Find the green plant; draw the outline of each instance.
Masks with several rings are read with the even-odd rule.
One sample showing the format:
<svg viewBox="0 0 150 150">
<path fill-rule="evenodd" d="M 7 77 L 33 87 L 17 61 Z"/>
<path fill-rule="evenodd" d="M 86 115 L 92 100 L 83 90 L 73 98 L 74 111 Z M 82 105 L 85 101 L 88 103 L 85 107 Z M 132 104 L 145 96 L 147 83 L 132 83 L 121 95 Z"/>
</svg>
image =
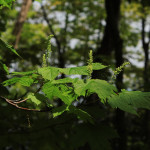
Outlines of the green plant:
<svg viewBox="0 0 150 150">
<path fill-rule="evenodd" d="M 58 116 L 65 112 L 76 114 L 79 119 L 93 123 L 93 119 L 91 115 L 75 106 L 72 102 L 79 101 L 80 96 L 86 97 L 94 93 L 97 94 L 100 100 L 104 104 L 108 103 L 114 108 L 118 108 L 124 111 L 137 115 L 137 108 L 143 108 L 150 109 L 150 92 L 130 91 L 123 90 L 119 93 L 114 85 L 109 84 L 107 81 L 98 79 L 91 79 L 91 75 L 94 70 L 99 70 L 107 67 L 99 63 L 93 63 L 92 51 L 90 51 L 89 56 L 88 65 L 79 67 L 67 68 L 60 68 L 48 66 L 48 57 L 51 50 L 51 45 L 49 45 L 47 51 L 47 55 L 43 54 L 43 66 L 35 70 L 27 72 L 12 72 L 13 78 L 7 80 L 2 83 L 5 86 L 9 86 L 18 83 L 24 86 L 29 87 L 38 83 L 39 87 L 35 92 L 29 92 L 25 99 L 21 100 L 22 99 L 16 100 L 10 100 L 3 97 L 6 101 L 12 105 L 20 109 L 28 110 L 33 111 L 50 111 L 54 117 Z M 30 100 L 34 103 L 40 108 L 40 104 L 45 103 L 45 107 L 49 109 L 32 109 L 21 107 L 18 104 L 28 100 Z M 67 78 L 60 79 L 57 77 L 61 74 L 64 74 L 68 76 L 73 75 L 85 75 L 90 78 L 84 79 L 65 77 Z M 54 102 L 59 99 L 64 103 L 60 106 L 57 106 Z M 118 70 L 116 75 L 120 72 L 126 63 L 118 69 L 115 70 Z M 47 40 L 49 41 L 51 37 Z M 7 44 L 6 46 L 10 48 Z"/>
<path fill-rule="evenodd" d="M 116 76 L 124 69 L 126 65 L 131 64 L 128 62 L 124 62 L 120 67 L 116 68 L 114 72 L 112 73 L 114 73 L 112 77 L 114 79 L 116 79 Z"/>
<path fill-rule="evenodd" d="M 1 8 L 6 7 L 11 8 L 12 4 L 12 2 L 16 1 L 14 0 L 1 0 L 0 3 L 0 9 L 3 9 Z"/>
<path fill-rule="evenodd" d="M 4 50 L 10 51 L 21 58 L 21 56 L 17 53 L 15 49 L 13 49 L 13 47 L 8 44 L 0 38 L 0 48 L 2 49 L 6 49 Z M 0 70 L 2 70 L 6 72 L 8 74 L 9 74 L 8 67 L 3 63 L 2 62 L 1 58 L 0 60 Z"/>
</svg>

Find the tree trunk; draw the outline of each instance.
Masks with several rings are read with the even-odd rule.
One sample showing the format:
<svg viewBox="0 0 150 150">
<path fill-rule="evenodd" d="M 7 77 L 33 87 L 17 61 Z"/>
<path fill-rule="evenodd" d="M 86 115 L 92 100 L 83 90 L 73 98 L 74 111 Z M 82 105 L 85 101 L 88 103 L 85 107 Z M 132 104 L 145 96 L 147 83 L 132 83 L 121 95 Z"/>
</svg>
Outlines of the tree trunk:
<svg viewBox="0 0 150 150">
<path fill-rule="evenodd" d="M 147 43 L 145 39 L 146 37 L 145 27 L 146 21 L 146 16 L 145 18 L 143 17 L 141 21 L 142 27 L 141 35 L 142 39 L 142 45 L 145 57 L 144 62 L 143 81 L 144 79 L 144 91 L 147 92 L 150 90 L 149 83 L 149 52 L 150 36 L 150 30 L 149 33 L 148 37 L 149 39 Z M 150 149 L 150 130 L 149 126 L 150 112 L 147 110 L 146 109 L 143 120 L 143 125 L 144 129 L 143 127 L 142 129 L 144 133 L 143 133 L 145 138 L 144 139 L 144 143 L 148 145 Z M 142 13 L 144 13 L 145 1 L 142 0 L 141 2 L 143 10 L 142 9 Z"/>
<path fill-rule="evenodd" d="M 32 0 L 23 0 L 23 4 L 22 5 L 21 10 L 18 17 L 16 22 L 15 25 L 13 32 L 13 35 L 17 36 L 16 37 L 15 43 L 14 44 L 14 48 L 17 49 L 18 47 L 19 42 L 21 34 L 21 33 L 23 26 L 24 23 L 26 19 L 27 15 L 27 14 L 32 3 Z"/>
<path fill-rule="evenodd" d="M 126 150 L 127 148 L 127 136 L 125 116 L 125 112 L 124 112 L 121 110 L 117 109 L 116 112 L 116 116 L 114 120 L 114 124 L 120 137 L 117 139 L 114 147 L 115 150 Z M 116 67 L 117 67 L 121 66 L 123 62 L 123 57 L 122 53 L 123 43 L 122 39 L 120 38 L 119 31 L 118 34 L 116 37 L 115 47 L 115 51 Z M 123 89 L 123 72 L 122 72 L 117 76 L 116 81 L 116 85 L 119 91 L 122 89 Z"/>
<path fill-rule="evenodd" d="M 123 45 L 123 41 L 120 36 L 119 29 L 120 10 L 121 0 L 105 0 L 105 6 L 107 15 L 106 22 L 106 27 L 105 27 L 103 39 L 101 43 L 101 46 L 97 48 L 96 56 L 98 56 L 95 61 L 99 62 L 101 61 L 99 57 L 102 55 L 104 55 L 109 56 L 113 50 L 115 53 L 116 67 L 118 67 L 122 65 L 123 61 L 123 51 L 122 53 Z M 115 150 L 126 150 L 126 145 L 127 141 L 125 119 L 125 113 L 122 111 L 118 109 L 117 109 L 115 118 L 114 119 L 114 124 L 118 133 L 120 137 L 121 138 L 116 139 L 114 144 L 113 146 Z M 123 83 L 123 72 L 121 72 L 117 77 L 116 81 L 116 85 L 119 91 L 122 89 Z M 99 78 L 99 73 L 97 72 L 92 76 L 95 78 Z"/>
<path fill-rule="evenodd" d="M 114 36 L 117 36 L 115 35 L 119 33 L 116 33 L 116 31 L 118 32 L 119 19 L 120 13 L 120 8 L 121 0 L 105 0 L 105 6 L 107 15 L 106 22 L 106 26 L 104 32 L 103 41 L 102 39 L 101 45 L 98 49 L 97 54 L 102 54 L 109 55 L 114 49 L 115 43 Z"/>
<path fill-rule="evenodd" d="M 106 20 L 106 26 L 104 32 L 103 38 L 101 43 L 99 47 L 97 49 L 96 53 L 94 54 L 95 56 L 95 62 L 102 62 L 101 57 L 102 56 L 111 56 L 109 55 L 113 52 L 111 51 L 115 51 L 115 46 L 116 48 L 117 41 L 116 41 L 119 34 L 119 24 L 120 12 L 120 8 L 121 0 L 105 0 L 105 5 L 107 17 Z M 98 71 L 94 71 L 93 74 L 93 78 L 100 78 L 103 73 L 104 72 Z"/>
</svg>

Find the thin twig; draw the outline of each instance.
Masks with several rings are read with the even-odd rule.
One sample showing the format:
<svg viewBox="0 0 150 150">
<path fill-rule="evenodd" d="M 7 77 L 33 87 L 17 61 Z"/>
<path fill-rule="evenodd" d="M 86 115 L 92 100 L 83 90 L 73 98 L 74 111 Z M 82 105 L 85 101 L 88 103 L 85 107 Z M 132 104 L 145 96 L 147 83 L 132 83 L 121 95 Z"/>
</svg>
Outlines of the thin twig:
<svg viewBox="0 0 150 150">
<path fill-rule="evenodd" d="M 4 97 L 0 96 L 2 98 L 8 103 L 14 106 L 19 109 L 30 111 L 41 112 L 47 112 L 52 111 L 52 108 L 48 109 L 43 110 L 45 109 L 42 110 L 34 109 L 25 108 L 18 105 L 18 103 L 21 103 L 27 101 L 25 100 L 29 100 L 27 99 L 21 100 L 16 102 L 15 100 L 10 100 Z"/>
</svg>

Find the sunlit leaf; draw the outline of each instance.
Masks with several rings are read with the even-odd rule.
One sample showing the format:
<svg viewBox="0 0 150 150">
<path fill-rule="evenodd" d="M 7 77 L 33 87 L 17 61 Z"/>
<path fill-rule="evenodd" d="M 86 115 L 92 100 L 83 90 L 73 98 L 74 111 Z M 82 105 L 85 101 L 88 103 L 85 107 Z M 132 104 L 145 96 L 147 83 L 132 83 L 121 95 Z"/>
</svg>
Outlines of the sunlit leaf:
<svg viewBox="0 0 150 150">
<path fill-rule="evenodd" d="M 35 93 L 31 93 L 29 94 L 28 94 L 27 98 L 30 99 L 31 99 L 31 101 L 37 105 L 41 104 L 41 101 L 37 99 L 37 97 L 33 94 Z"/>
<path fill-rule="evenodd" d="M 102 102 L 106 100 L 106 98 L 107 98 L 114 93 L 114 91 L 118 90 L 115 87 L 104 80 L 93 79 L 91 80 L 87 80 L 86 84 L 85 82 L 84 84 L 83 80 L 79 80 L 75 83 L 73 83 L 75 89 L 75 93 L 80 96 L 80 95 L 85 96 L 86 91 L 88 91 L 88 93 L 93 94 L 91 93 L 96 93 L 102 101 Z"/>
<path fill-rule="evenodd" d="M 53 80 L 57 77 L 59 73 L 59 69 L 54 67 L 46 67 L 42 68 L 39 68 L 38 71 L 39 74 L 42 75 L 42 76 L 44 79 Z"/>
<path fill-rule="evenodd" d="M 75 99 L 76 101 L 76 97 L 73 93 L 72 94 L 73 90 L 72 88 L 65 85 L 55 85 L 50 82 L 49 82 L 45 84 L 44 85 L 42 88 L 42 90 L 45 94 L 50 100 L 53 100 L 53 98 L 57 98 L 56 97 L 61 99 L 65 104 L 70 105 Z"/>
</svg>

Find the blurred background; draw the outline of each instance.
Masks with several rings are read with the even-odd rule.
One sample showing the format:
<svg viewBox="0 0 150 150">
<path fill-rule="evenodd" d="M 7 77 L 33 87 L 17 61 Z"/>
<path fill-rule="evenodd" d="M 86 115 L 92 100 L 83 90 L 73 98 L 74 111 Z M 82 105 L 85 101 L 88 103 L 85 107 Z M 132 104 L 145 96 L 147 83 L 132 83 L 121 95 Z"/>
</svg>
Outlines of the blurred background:
<svg viewBox="0 0 150 150">
<path fill-rule="evenodd" d="M 46 41 L 49 35 L 54 35 L 51 41 L 52 45 L 52 56 L 50 60 L 50 65 L 58 67 L 70 67 L 87 65 L 89 51 L 93 50 L 94 62 L 99 62 L 109 66 L 109 68 L 93 73 L 93 78 L 105 79 L 109 82 L 112 75 L 112 70 L 120 66 L 127 61 L 131 63 L 118 75 L 115 83 L 118 89 L 136 90 L 145 91 L 150 91 L 150 53 L 149 49 L 150 37 L 150 0 L 36 0 L 16 0 L 13 4 L 11 9 L 3 8 L 0 12 L 0 38 L 12 45 L 22 57 L 22 59 L 12 53 L 0 48 L 0 60 L 8 66 L 10 72 L 17 71 L 27 71 L 34 70 L 42 66 L 42 57 L 46 49 Z M 66 113 L 56 118 L 52 118 L 50 113 L 40 113 L 23 111 L 7 104 L 4 100 L 0 99 L 0 149 L 3 150 L 150 150 L 150 112 L 146 110 L 139 110 L 139 116 L 135 116 L 121 111 L 117 109 L 115 110 L 107 106 L 103 106 L 99 101 L 94 103 L 92 95 L 80 106 L 95 118 L 95 126 L 89 123 L 83 122 L 74 116 Z M 22 96 L 28 91 L 34 91 L 34 87 L 25 88 L 16 83 L 15 85 L 7 88 L 0 86 L 0 96 L 8 96 L 12 99 L 16 99 Z M 0 82 L 10 78 L 4 71 L 0 70 Z M 33 105 L 28 102 L 25 106 Z"/>
</svg>

